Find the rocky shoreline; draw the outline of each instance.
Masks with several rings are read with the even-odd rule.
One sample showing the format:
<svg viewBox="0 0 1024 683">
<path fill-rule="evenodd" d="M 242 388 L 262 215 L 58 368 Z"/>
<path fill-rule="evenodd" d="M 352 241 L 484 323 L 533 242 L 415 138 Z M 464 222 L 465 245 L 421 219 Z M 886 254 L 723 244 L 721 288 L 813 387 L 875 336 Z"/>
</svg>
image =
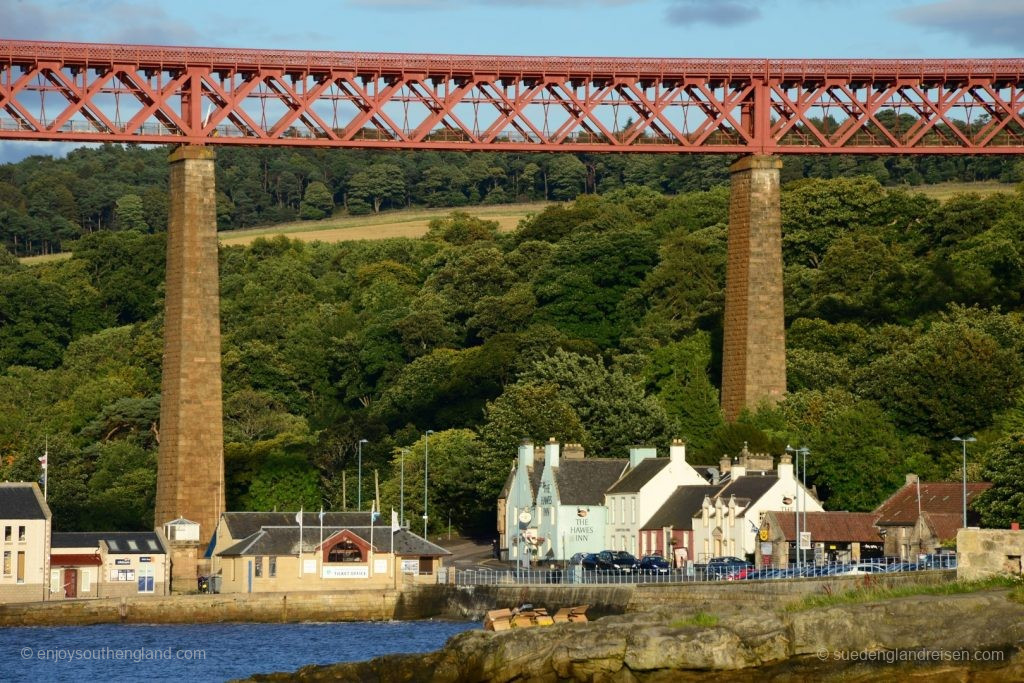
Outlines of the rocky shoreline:
<svg viewBox="0 0 1024 683">
<path fill-rule="evenodd" d="M 876 602 L 791 611 L 748 608 L 686 614 L 675 608 L 607 617 L 587 624 L 568 624 L 502 632 L 471 631 L 452 638 L 441 650 L 426 654 L 383 657 L 365 662 L 306 667 L 295 672 L 255 676 L 255 681 L 299 681 L 348 680 L 368 682 L 577 681 L 790 681 L 911 679 L 1024 681 L 1024 606 L 1003 589 L 957 595 L 907 597 Z"/>
</svg>

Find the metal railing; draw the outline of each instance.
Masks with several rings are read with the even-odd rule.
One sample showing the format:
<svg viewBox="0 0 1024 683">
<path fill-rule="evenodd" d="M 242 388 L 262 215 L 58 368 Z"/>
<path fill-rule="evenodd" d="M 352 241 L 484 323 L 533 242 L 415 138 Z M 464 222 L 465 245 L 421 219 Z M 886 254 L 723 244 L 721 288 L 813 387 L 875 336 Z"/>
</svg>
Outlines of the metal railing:
<svg viewBox="0 0 1024 683">
<path fill-rule="evenodd" d="M 819 563 L 798 569 L 794 567 L 780 568 L 770 566 L 761 568 L 720 565 L 697 565 L 660 571 L 607 571 L 583 569 L 577 565 L 564 568 L 498 569 L 455 570 L 455 584 L 461 586 L 486 585 L 507 585 L 652 584 L 758 580 L 809 579 L 842 576 L 897 574 L 956 568 L 956 557 L 922 563 L 913 562 L 869 561 L 857 563 Z"/>
</svg>

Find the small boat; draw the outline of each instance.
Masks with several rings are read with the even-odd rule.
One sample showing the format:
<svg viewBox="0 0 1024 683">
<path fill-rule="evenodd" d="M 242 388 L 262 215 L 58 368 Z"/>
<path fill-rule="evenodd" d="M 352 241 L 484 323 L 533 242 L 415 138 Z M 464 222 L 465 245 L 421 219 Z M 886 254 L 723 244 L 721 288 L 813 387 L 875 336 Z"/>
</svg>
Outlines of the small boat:
<svg viewBox="0 0 1024 683">
<path fill-rule="evenodd" d="M 483 624 L 485 630 L 496 631 L 502 631 L 517 628 L 527 628 L 537 626 L 548 626 L 558 623 L 579 623 L 588 621 L 586 614 L 588 606 L 565 607 L 560 609 L 552 616 L 543 608 L 536 608 L 528 604 L 518 608 L 493 610 L 487 612 Z"/>
</svg>

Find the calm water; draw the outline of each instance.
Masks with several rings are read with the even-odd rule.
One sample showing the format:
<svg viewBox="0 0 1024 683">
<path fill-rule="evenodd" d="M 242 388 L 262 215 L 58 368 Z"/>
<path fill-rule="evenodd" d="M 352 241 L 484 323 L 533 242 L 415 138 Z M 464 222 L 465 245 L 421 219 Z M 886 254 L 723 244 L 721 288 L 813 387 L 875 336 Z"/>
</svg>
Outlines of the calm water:
<svg viewBox="0 0 1024 683">
<path fill-rule="evenodd" d="M 384 654 L 426 652 L 439 648 L 451 636 L 480 626 L 472 622 L 437 621 L 280 624 L 127 625 L 102 625 L 79 627 L 0 628 L 0 681 L 185 680 L 191 682 L 218 681 L 277 671 L 292 671 L 306 665 L 365 660 Z"/>
</svg>

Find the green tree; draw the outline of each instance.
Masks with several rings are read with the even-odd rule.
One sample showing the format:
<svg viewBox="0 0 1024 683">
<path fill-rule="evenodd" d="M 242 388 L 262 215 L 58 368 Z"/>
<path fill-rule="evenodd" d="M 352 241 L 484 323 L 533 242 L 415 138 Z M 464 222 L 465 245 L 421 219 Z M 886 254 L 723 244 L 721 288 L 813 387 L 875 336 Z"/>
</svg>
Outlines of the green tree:
<svg viewBox="0 0 1024 683">
<path fill-rule="evenodd" d="M 984 478 L 992 483 L 992 487 L 980 495 L 972 506 L 980 513 L 983 526 L 993 528 L 1008 528 L 1012 522 L 1021 522 L 1024 518 L 1024 433 L 1016 432 L 1007 435 L 996 443 L 990 451 L 983 473 Z"/>
<path fill-rule="evenodd" d="M 127 194 L 120 197 L 116 202 L 115 217 L 115 226 L 120 230 L 135 230 L 141 232 L 149 232 L 149 227 L 146 222 L 144 204 L 142 198 L 136 194 Z"/>
<path fill-rule="evenodd" d="M 334 208 L 333 196 L 325 184 L 319 181 L 314 181 L 307 186 L 299 211 L 300 218 L 304 220 L 318 220 L 331 215 Z"/>
<path fill-rule="evenodd" d="M 400 201 L 405 195 L 406 188 L 403 174 L 401 168 L 393 164 L 381 163 L 372 165 L 366 169 L 353 175 L 348 184 L 351 196 L 371 204 L 375 213 L 379 212 L 385 203 Z"/>
</svg>

